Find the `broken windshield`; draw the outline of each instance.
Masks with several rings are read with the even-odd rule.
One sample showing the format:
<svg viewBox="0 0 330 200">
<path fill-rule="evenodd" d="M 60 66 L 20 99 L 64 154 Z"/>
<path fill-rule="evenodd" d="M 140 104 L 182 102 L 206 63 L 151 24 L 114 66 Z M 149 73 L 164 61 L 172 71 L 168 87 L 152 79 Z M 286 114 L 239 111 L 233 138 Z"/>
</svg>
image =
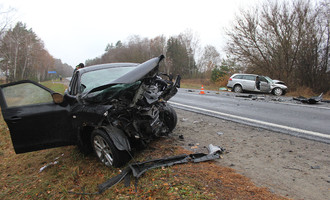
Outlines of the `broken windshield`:
<svg viewBox="0 0 330 200">
<path fill-rule="evenodd" d="M 90 91 L 91 90 L 100 86 L 106 85 L 129 72 L 135 68 L 136 67 L 117 67 L 113 68 L 109 68 L 92 71 L 85 73 L 82 74 L 81 79 L 81 87 L 80 93 L 85 93 Z"/>
</svg>

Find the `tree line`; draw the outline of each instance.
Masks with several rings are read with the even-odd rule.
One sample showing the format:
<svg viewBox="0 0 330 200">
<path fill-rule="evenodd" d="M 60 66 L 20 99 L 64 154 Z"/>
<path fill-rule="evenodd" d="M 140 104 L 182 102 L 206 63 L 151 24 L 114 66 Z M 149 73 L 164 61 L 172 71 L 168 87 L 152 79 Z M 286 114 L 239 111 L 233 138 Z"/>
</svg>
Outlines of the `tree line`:
<svg viewBox="0 0 330 200">
<path fill-rule="evenodd" d="M 55 58 L 45 49 L 43 41 L 40 39 L 32 29 L 28 29 L 22 22 L 17 22 L 13 28 L 6 29 L 7 24 L 3 24 L 0 34 L 0 62 L 1 76 L 5 78 L 6 82 L 10 82 L 19 80 L 28 79 L 38 81 L 43 81 L 60 76 L 64 77 L 71 76 L 73 71 L 72 67 L 66 64 L 63 64 L 61 60 Z M 56 74 L 49 74 L 48 71 L 56 71 Z"/>
<path fill-rule="evenodd" d="M 195 52 L 196 48 L 195 44 L 199 41 L 190 30 L 182 33 L 177 36 L 173 36 L 168 39 L 165 36 L 161 35 L 151 39 L 147 38 L 143 38 L 137 35 L 130 36 L 126 42 L 119 41 L 114 44 L 108 44 L 105 49 L 105 53 L 99 57 L 92 59 L 86 61 L 86 66 L 97 64 L 113 62 L 130 62 L 141 63 L 153 57 L 156 57 L 162 55 L 166 55 L 165 61 L 160 66 L 162 71 L 170 74 L 179 74 L 186 78 L 194 77 L 192 76 L 198 72 L 195 60 Z"/>
<path fill-rule="evenodd" d="M 240 72 L 261 74 L 286 82 L 290 90 L 302 87 L 309 87 L 315 91 L 326 92 L 330 90 L 329 46 L 330 38 L 329 22 L 330 18 L 330 4 L 328 0 L 321 0 L 313 3 L 304 0 L 280 1 L 265 0 L 263 4 L 239 12 L 232 24 L 226 31 L 227 43 L 224 50 L 226 54 L 225 59 L 214 46 L 208 45 L 201 47 L 198 36 L 190 30 L 186 30 L 178 35 L 167 37 L 160 35 L 150 39 L 135 35 L 130 36 L 126 41 L 118 41 L 114 44 L 107 44 L 104 53 L 98 57 L 84 61 L 86 66 L 97 64 L 113 62 L 132 62 L 141 63 L 151 58 L 162 54 L 166 57 L 161 66 L 161 70 L 169 74 L 179 74 L 184 78 L 194 78 L 209 79 L 214 82 L 222 81 L 220 86 L 225 86 L 225 79 L 234 73 Z M 66 76 L 71 76 L 72 68 L 51 56 L 45 49 L 42 41 L 31 29 L 27 29 L 23 23 L 19 22 L 14 28 L 0 32 L 0 67 L 10 81 L 28 78 L 38 80 L 46 80 L 49 76 L 46 71 L 55 70 Z M 0 27 L 0 31 L 5 30 Z"/>
</svg>

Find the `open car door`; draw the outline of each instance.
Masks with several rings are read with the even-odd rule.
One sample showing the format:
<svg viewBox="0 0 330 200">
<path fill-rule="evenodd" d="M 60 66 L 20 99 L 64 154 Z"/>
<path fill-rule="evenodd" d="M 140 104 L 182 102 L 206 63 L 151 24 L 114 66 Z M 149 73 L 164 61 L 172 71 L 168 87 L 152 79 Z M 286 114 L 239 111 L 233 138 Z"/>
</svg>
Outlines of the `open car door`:
<svg viewBox="0 0 330 200">
<path fill-rule="evenodd" d="M 17 82 L 6 84 L 0 86 L 0 104 L 3 116 L 8 126 L 14 148 L 16 153 L 21 153 L 44 149 L 67 145 L 74 144 L 75 136 L 73 135 L 71 119 L 68 105 L 56 103 L 54 101 L 53 96 L 60 95 L 45 87 L 35 82 L 26 80 Z"/>
</svg>

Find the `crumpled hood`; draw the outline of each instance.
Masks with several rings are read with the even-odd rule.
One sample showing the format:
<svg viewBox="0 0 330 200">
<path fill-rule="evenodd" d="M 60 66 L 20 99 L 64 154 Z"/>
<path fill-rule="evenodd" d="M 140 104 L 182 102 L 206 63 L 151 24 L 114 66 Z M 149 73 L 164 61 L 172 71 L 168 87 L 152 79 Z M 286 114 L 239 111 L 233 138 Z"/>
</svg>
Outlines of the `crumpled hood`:
<svg viewBox="0 0 330 200">
<path fill-rule="evenodd" d="M 287 89 L 287 87 L 283 81 L 277 80 L 273 80 L 272 87 L 272 88 L 279 87 L 283 89 Z"/>
<path fill-rule="evenodd" d="M 114 85 L 121 84 L 128 84 L 133 83 L 145 77 L 157 67 L 158 67 L 160 62 L 164 59 L 164 56 L 162 54 L 161 56 L 154 58 L 151 59 L 139 65 L 133 70 L 122 76 L 116 79 L 105 85 L 95 88 L 88 92 L 88 94 L 94 92 L 99 91 Z M 153 73 L 151 76 L 154 75 Z"/>
</svg>

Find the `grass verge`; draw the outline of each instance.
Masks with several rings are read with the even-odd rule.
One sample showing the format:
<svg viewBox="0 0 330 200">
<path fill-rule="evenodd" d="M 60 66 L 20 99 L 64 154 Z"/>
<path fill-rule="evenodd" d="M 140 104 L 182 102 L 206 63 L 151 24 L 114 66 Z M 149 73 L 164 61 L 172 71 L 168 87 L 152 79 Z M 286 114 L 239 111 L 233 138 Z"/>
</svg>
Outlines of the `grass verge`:
<svg viewBox="0 0 330 200">
<path fill-rule="evenodd" d="M 8 130 L 2 119 L 0 122 L 0 158 L 2 161 L 0 165 L 1 176 L 0 186 L 1 190 L 0 195 L 0 199 L 117 199 L 285 199 L 271 193 L 265 188 L 259 188 L 253 185 L 249 179 L 236 173 L 232 169 L 216 165 L 214 161 L 201 163 L 191 163 L 164 168 L 154 169 L 147 172 L 139 179 L 136 192 L 134 184 L 129 187 L 124 187 L 124 183 L 120 183 L 100 195 L 80 195 L 70 194 L 70 192 L 87 192 L 92 193 L 97 191 L 97 185 L 120 173 L 118 169 L 105 167 L 93 156 L 85 156 L 79 152 L 77 148 L 73 146 L 57 148 L 16 155 L 13 150 Z M 149 148 L 137 153 L 135 157 L 135 161 L 143 161 L 155 158 L 177 155 L 190 152 L 180 147 L 174 145 L 173 138 L 162 138 L 151 143 Z M 58 164 L 50 166 L 43 171 L 39 173 L 40 168 L 49 163 L 54 161 L 58 157 Z"/>
<path fill-rule="evenodd" d="M 67 88 L 67 86 L 66 86 L 62 83 L 57 82 L 53 81 L 48 81 L 44 82 L 41 82 L 41 84 L 51 89 L 52 90 L 61 94 L 64 94 L 64 92 Z"/>
</svg>

